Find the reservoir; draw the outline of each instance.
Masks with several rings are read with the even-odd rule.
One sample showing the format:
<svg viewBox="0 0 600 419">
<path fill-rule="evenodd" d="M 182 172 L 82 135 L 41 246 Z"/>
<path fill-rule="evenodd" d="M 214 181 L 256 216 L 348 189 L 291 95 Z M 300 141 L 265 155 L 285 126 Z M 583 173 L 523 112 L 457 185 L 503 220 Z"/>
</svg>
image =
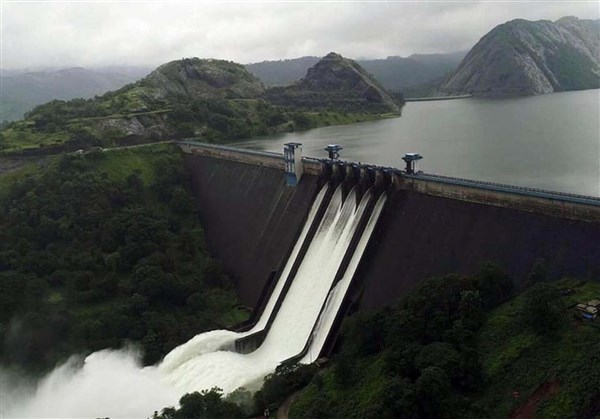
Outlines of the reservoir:
<svg viewBox="0 0 600 419">
<path fill-rule="evenodd" d="M 501 99 L 488 99 L 472 98 L 455 100 L 407 103 L 403 109 L 402 117 L 340 126 L 333 126 L 242 141 L 234 145 L 253 149 L 282 152 L 284 142 L 299 142 L 303 144 L 303 155 L 325 159 L 327 153 L 322 149 L 328 144 L 340 144 L 343 148 L 341 159 L 391 167 L 404 168 L 402 157 L 407 151 L 423 154 L 419 169 L 429 173 L 524 186 L 585 195 L 600 196 L 600 90 L 555 93 L 532 97 Z"/>
</svg>

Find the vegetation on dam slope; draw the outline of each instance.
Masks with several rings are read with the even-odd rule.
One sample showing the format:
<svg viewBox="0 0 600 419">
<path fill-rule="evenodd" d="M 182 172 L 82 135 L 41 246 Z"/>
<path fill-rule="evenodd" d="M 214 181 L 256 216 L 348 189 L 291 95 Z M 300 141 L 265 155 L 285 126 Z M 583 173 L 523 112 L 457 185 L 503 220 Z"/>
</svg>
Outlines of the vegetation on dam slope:
<svg viewBox="0 0 600 419">
<path fill-rule="evenodd" d="M 144 349 L 144 363 L 154 363 L 173 348 L 200 332 L 232 325 L 245 318 L 246 314 L 236 308 L 236 295 L 219 262 L 211 258 L 205 243 L 179 150 L 171 145 L 156 145 L 136 149 L 61 156 L 51 161 L 46 168 L 30 167 L 3 177 L 0 203 L 2 239 L 0 243 L 0 354 L 2 363 L 31 370 L 44 370 L 72 354 L 122 346 L 126 341 L 138 343 Z"/>
<path fill-rule="evenodd" d="M 510 279 L 494 264 L 485 264 L 477 276 L 466 277 L 455 274 L 423 281 L 413 293 L 402 299 L 393 307 L 370 313 L 359 313 L 346 320 L 340 352 L 334 358 L 333 365 L 316 375 L 292 405 L 289 417 L 352 418 L 497 418 L 516 417 L 523 412 L 538 417 L 572 418 L 593 417 L 600 412 L 600 320 L 589 322 L 574 314 L 573 305 L 600 297 L 600 284 L 568 279 L 552 283 L 545 283 L 543 265 L 538 264 L 529 276 L 530 287 L 514 297 Z"/>
</svg>

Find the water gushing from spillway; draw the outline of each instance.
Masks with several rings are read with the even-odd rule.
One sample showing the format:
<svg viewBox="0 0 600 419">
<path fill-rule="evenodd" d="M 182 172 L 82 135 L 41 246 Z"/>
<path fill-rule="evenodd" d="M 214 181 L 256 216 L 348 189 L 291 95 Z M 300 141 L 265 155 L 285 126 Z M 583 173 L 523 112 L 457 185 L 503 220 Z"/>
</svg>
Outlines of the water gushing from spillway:
<svg viewBox="0 0 600 419">
<path fill-rule="evenodd" d="M 375 205 L 350 261 L 341 279 L 330 292 L 327 298 L 324 309 L 317 321 L 315 329 L 313 333 L 308 351 L 300 361 L 302 363 L 307 364 L 315 361 L 322 349 L 340 308 L 369 241 L 387 199 L 386 194 L 382 194 L 379 198 Z M 368 191 L 366 195 L 362 200 L 359 207 L 368 205 L 372 192 Z"/>
<path fill-rule="evenodd" d="M 371 198 L 371 193 L 366 193 L 357 206 L 356 190 L 352 189 L 344 201 L 341 185 L 335 190 L 321 219 L 315 218 L 329 188 L 327 184 L 318 194 L 308 215 L 307 220 L 260 318 L 252 330 L 242 333 L 220 330 L 201 334 L 171 351 L 158 366 L 140 368 L 138 356 L 132 351 L 99 351 L 87 357 L 82 367 L 76 368 L 72 362 L 57 368 L 39 383 L 35 392 L 18 400 L 9 393 L 10 383 L 0 389 L 2 400 L 12 398 L 0 408 L 1 417 L 147 417 L 154 411 L 176 403 L 183 393 L 219 387 L 227 394 L 242 386 L 252 389 L 258 389 L 264 376 L 273 371 L 280 362 L 301 352 L 308 340 L 318 318 L 309 353 L 301 362 L 312 362 L 310 355 L 319 353 L 371 234 L 385 200 L 381 198 L 375 207 L 343 277 L 329 295 L 335 278 Z M 291 273 L 295 260 L 302 258 L 291 284 L 261 346 L 256 351 L 244 355 L 229 351 L 236 339 L 264 328 L 283 290 L 283 285 Z M 313 223 L 319 223 L 303 257 L 300 252 Z M 326 309 L 319 318 L 321 308 L 327 299 Z"/>
</svg>

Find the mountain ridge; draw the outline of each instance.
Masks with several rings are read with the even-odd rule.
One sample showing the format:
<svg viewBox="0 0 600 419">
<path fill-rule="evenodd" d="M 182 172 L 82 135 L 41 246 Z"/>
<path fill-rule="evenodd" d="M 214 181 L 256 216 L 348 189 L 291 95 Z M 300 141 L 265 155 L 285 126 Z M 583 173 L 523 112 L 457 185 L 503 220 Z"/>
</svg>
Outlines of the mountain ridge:
<svg viewBox="0 0 600 419">
<path fill-rule="evenodd" d="M 558 91 L 587 89 L 600 87 L 600 20 L 587 20 L 574 17 L 564 17 L 553 22 L 547 20 L 531 21 L 517 19 L 498 25 L 485 35 L 480 40 L 468 53 L 455 71 L 437 89 L 441 95 L 473 94 L 479 96 L 511 96 L 543 94 Z"/>
</svg>

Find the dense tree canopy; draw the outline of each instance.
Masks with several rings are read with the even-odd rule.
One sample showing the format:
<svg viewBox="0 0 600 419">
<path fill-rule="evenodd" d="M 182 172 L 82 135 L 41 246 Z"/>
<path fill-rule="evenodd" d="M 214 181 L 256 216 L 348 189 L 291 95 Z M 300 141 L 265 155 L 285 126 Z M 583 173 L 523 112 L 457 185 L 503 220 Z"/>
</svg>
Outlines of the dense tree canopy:
<svg viewBox="0 0 600 419">
<path fill-rule="evenodd" d="M 223 326 L 235 305 L 235 295 L 219 264 L 208 255 L 180 156 L 174 148 L 162 147 L 138 152 L 140 167 L 121 167 L 136 159 L 119 159 L 119 152 L 98 152 L 85 155 L 64 155 L 46 170 L 10 183 L 1 198 L 0 283 L 0 334 L 2 361 L 30 368 L 48 368 L 60 359 L 75 352 L 120 346 L 126 341 L 138 342 L 143 347 L 145 363 L 154 363 L 174 347 L 202 331 Z"/>
</svg>

